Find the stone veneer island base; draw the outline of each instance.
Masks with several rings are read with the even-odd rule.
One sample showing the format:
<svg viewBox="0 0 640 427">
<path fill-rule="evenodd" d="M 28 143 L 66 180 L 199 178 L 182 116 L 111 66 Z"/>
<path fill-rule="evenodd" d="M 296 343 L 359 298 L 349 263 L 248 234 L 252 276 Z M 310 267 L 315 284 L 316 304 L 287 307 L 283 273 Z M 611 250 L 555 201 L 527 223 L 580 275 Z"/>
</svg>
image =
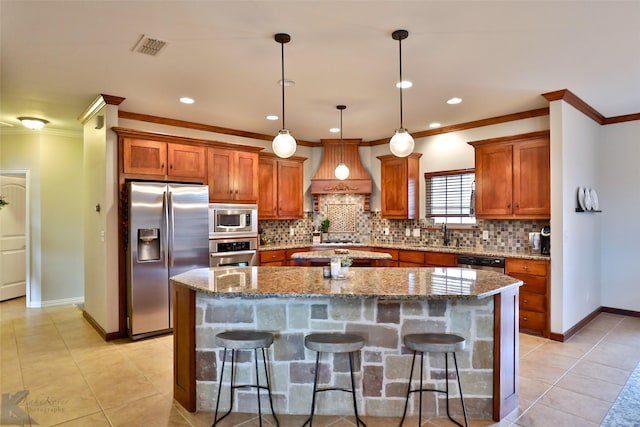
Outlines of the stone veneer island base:
<svg viewBox="0 0 640 427">
<path fill-rule="evenodd" d="M 518 288 L 523 282 L 494 272 L 452 268 L 352 268 L 346 280 L 323 279 L 320 267 L 240 267 L 197 269 L 172 278 L 174 286 L 174 397 L 189 411 L 213 411 L 217 392 L 221 349 L 214 344 L 215 334 L 230 329 L 253 329 L 273 332 L 276 340 L 268 352 L 276 414 L 308 414 L 310 410 L 315 353 L 304 348 L 304 336 L 312 332 L 338 331 L 361 334 L 367 342 L 356 362 L 359 413 L 370 416 L 401 417 L 412 356 L 402 344 L 404 334 L 420 332 L 450 332 L 465 336 L 468 345 L 458 356 L 462 385 L 469 418 L 500 420 L 518 406 Z M 347 355 L 325 355 L 321 360 L 320 382 L 324 385 L 345 386 L 349 380 Z M 318 414 L 352 415 L 352 405 L 343 392 L 321 393 L 318 408 Z M 437 387 L 444 388 L 444 360 L 441 354 L 429 355 L 425 381 Z M 427 393 L 422 412 L 431 417 L 446 416 L 444 396 Z M 236 404 L 240 412 L 258 412 L 254 389 L 239 389 Z M 237 372 L 239 381 L 250 382 L 255 374 L 251 353 L 243 353 Z M 418 395 L 410 400 L 409 414 L 417 414 Z M 453 399 L 452 414 L 461 414 L 460 402 Z"/>
</svg>

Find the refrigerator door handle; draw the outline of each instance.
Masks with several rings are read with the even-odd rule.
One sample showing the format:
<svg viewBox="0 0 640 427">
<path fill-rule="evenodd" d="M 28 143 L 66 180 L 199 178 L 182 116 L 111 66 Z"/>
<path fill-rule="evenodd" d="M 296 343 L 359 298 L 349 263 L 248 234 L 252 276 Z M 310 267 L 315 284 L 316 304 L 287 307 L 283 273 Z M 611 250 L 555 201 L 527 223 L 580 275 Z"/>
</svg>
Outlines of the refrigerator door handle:
<svg viewBox="0 0 640 427">
<path fill-rule="evenodd" d="M 174 266 L 174 260 L 175 258 L 174 253 L 175 231 L 175 221 L 174 217 L 175 217 L 173 210 L 174 209 L 173 192 L 170 191 L 168 194 L 169 206 L 168 204 L 169 219 L 170 223 L 169 232 L 169 266 L 172 267 Z"/>
<path fill-rule="evenodd" d="M 163 255 L 163 263 L 165 268 L 168 268 L 168 239 L 169 228 L 168 205 L 167 194 L 166 190 L 163 194 L 163 221 L 164 231 L 162 234 L 164 240 L 162 243 L 164 247 Z"/>
</svg>

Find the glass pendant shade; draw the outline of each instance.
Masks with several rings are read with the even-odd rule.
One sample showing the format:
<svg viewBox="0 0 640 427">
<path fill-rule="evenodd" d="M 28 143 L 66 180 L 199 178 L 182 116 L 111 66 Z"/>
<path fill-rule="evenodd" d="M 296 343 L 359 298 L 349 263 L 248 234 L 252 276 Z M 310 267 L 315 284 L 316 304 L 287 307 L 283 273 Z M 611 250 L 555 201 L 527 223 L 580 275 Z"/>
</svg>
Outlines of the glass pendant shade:
<svg viewBox="0 0 640 427">
<path fill-rule="evenodd" d="M 340 180 L 344 180 L 348 178 L 349 176 L 350 171 L 348 167 L 343 163 L 339 163 L 336 167 L 334 173 L 336 178 Z"/>
<path fill-rule="evenodd" d="M 289 158 L 295 153 L 296 149 L 296 142 L 295 138 L 291 135 L 287 129 L 281 129 L 277 135 L 273 138 L 272 147 L 273 151 L 278 157 L 283 158 Z"/>
<path fill-rule="evenodd" d="M 413 152 L 415 144 L 413 138 L 409 132 L 405 128 L 401 128 L 396 130 L 394 135 L 390 141 L 390 150 L 395 156 L 400 157 L 405 157 L 409 155 Z"/>
</svg>

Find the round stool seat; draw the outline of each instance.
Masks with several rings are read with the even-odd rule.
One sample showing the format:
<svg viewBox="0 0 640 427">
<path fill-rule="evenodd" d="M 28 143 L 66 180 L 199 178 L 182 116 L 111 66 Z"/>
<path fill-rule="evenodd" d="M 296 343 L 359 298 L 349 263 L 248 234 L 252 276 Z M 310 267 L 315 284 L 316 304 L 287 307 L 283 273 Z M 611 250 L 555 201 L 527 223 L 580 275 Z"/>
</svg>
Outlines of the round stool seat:
<svg viewBox="0 0 640 427">
<path fill-rule="evenodd" d="M 274 337 L 272 333 L 266 332 L 242 330 L 235 330 L 233 331 L 228 331 L 217 334 L 215 338 L 216 344 L 222 347 L 239 350 L 244 349 L 268 348 L 273 342 Z"/>
<path fill-rule="evenodd" d="M 305 346 L 309 349 L 317 352 L 332 353 L 347 353 L 354 352 L 361 349 L 364 346 L 365 342 L 364 338 L 360 336 L 351 334 L 335 333 L 316 333 L 305 336 Z"/>
<path fill-rule="evenodd" d="M 465 347 L 465 339 L 462 337 L 454 334 L 440 333 L 421 333 L 417 334 L 408 334 L 404 336 L 404 344 L 411 350 L 419 352 L 434 352 L 445 353 L 462 351 Z"/>
</svg>

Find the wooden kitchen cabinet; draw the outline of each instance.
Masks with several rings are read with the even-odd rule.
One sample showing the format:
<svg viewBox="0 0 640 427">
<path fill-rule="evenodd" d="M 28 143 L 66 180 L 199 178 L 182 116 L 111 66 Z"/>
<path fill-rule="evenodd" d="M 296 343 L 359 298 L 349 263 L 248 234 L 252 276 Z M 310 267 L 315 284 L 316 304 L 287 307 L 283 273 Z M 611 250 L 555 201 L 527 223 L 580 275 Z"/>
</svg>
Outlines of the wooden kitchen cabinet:
<svg viewBox="0 0 640 427">
<path fill-rule="evenodd" d="M 209 194 L 209 200 L 213 203 L 223 203 L 227 202 L 238 203 L 257 203 L 258 199 L 258 153 L 224 148 L 207 148 L 207 162 Z"/>
<path fill-rule="evenodd" d="M 269 153 L 259 155 L 258 170 L 259 183 L 258 212 L 259 219 L 298 219 L 303 217 L 303 164 L 306 158 L 302 157 L 293 157 L 286 159 L 281 159 Z"/>
<path fill-rule="evenodd" d="M 283 266 L 287 265 L 287 259 L 286 250 L 282 249 L 277 249 L 273 250 L 266 250 L 258 251 L 258 260 L 260 266 Z"/>
<path fill-rule="evenodd" d="M 172 143 L 161 141 L 125 138 L 123 142 L 123 173 L 134 175 L 147 175 L 156 179 L 166 180 L 175 178 L 182 179 L 192 179 L 202 182 L 206 176 L 205 161 L 205 147 L 194 145 Z"/>
<path fill-rule="evenodd" d="M 422 155 L 421 153 L 413 153 L 407 157 L 401 158 L 391 155 L 378 156 L 381 162 L 381 213 L 383 218 L 404 219 L 416 219 L 419 215 L 419 160 Z"/>
<path fill-rule="evenodd" d="M 479 141 L 469 142 L 475 149 L 475 173 L 476 177 L 475 192 L 475 214 L 478 219 L 550 219 L 550 155 L 549 130 L 525 134 Z"/>
<path fill-rule="evenodd" d="M 404 250 L 399 250 L 398 257 L 398 267 L 420 267 L 424 266 L 425 253 L 424 251 Z"/>
<path fill-rule="evenodd" d="M 457 254 L 450 253 L 434 252 L 426 252 L 424 258 L 425 266 L 430 267 L 457 267 L 458 263 Z"/>
<path fill-rule="evenodd" d="M 507 258 L 506 261 L 505 274 L 523 281 L 524 285 L 519 288 L 519 311 L 520 331 L 549 338 L 550 334 L 550 295 L 549 262 L 536 260 L 515 259 Z"/>
</svg>

